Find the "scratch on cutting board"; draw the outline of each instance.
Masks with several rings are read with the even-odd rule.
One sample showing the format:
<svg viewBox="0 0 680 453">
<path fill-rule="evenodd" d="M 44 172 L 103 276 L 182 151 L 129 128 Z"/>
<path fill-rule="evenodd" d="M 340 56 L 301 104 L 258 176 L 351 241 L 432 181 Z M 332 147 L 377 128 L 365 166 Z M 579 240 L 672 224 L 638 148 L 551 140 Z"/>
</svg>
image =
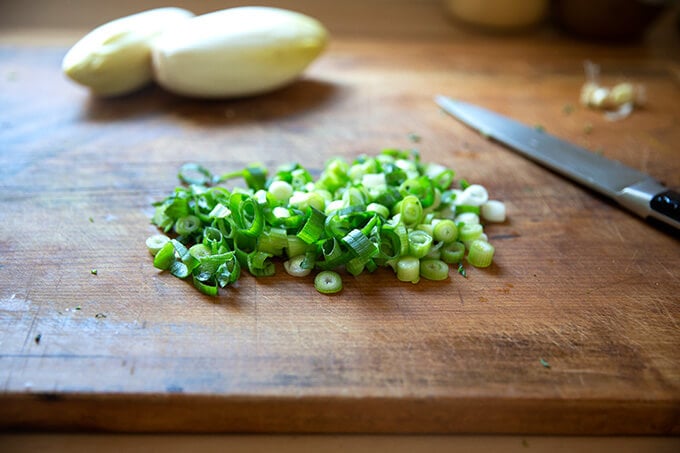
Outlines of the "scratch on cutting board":
<svg viewBox="0 0 680 453">
<path fill-rule="evenodd" d="M 619 239 L 622 243 L 626 241 L 626 240 L 621 233 L 621 232 L 617 224 L 617 222 L 605 222 L 605 224 L 608 224 L 613 230 L 616 234 Z"/>
<path fill-rule="evenodd" d="M 663 262 L 658 263 L 661 265 L 671 279 L 676 281 L 679 280 L 678 274 L 672 270 L 667 267 Z"/>
<path fill-rule="evenodd" d="M 636 260 L 639 250 L 635 249 L 633 254 L 630 258 L 628 264 L 624 270 L 624 274 L 627 274 L 633 264 L 636 264 L 636 267 L 640 267 L 636 262 Z"/>
<path fill-rule="evenodd" d="M 37 312 L 32 314 L 32 317 L 30 325 L 26 332 L 26 335 L 21 350 L 22 355 L 25 352 L 26 346 L 36 338 L 33 333 L 35 325 L 39 315 L 42 304 L 38 304 Z M 31 305 L 30 295 L 32 286 L 32 280 L 31 282 L 26 290 L 26 295 L 23 297 L 22 302 L 24 306 Z M 9 386 L 12 379 L 13 375 L 14 368 L 10 368 L 4 385 L 6 392 L 9 388 Z M 16 300 L 16 293 L 13 293 L 9 300 Z M 28 358 L 24 359 L 28 361 Z"/>
<path fill-rule="evenodd" d="M 26 334 L 22 347 L 21 352 L 25 352 L 25 349 L 31 338 L 34 338 L 33 331 L 38 318 L 42 307 L 42 303 L 38 303 L 37 310 L 32 316 L 31 322 Z M 27 290 L 26 295 L 24 299 L 24 303 L 30 305 L 31 301 L 29 299 L 31 289 L 30 285 Z"/>
<path fill-rule="evenodd" d="M 555 325 L 548 325 L 551 331 L 551 335 L 549 337 L 551 343 L 561 349 L 566 349 L 573 350 L 578 349 L 574 346 L 573 341 L 570 341 L 569 337 L 564 335 Z"/>
<path fill-rule="evenodd" d="M 464 304 L 464 300 L 461 290 L 460 292 L 460 288 L 457 288 L 457 290 L 461 306 L 462 305 L 466 305 Z"/>
<path fill-rule="evenodd" d="M 585 295 L 589 295 L 601 292 L 606 289 L 630 282 L 628 277 L 618 279 L 614 280 L 605 282 L 595 286 L 593 286 L 585 291 Z"/>
<path fill-rule="evenodd" d="M 660 301 L 652 299 L 652 303 L 658 308 L 660 312 L 664 313 L 669 320 L 670 320 L 673 325 L 675 329 L 678 329 L 678 325 L 673 316 L 668 310 L 664 303 Z"/>
</svg>

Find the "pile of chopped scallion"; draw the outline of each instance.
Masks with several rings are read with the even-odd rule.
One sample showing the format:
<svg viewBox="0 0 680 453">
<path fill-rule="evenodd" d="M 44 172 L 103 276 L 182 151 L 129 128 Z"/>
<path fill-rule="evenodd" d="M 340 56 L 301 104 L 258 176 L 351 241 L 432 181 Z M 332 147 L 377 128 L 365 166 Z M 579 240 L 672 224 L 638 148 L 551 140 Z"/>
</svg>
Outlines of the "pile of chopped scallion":
<svg viewBox="0 0 680 453">
<path fill-rule="evenodd" d="M 156 204 L 152 223 L 175 238 L 160 234 L 149 237 L 145 243 L 154 257 L 154 266 L 182 279 L 191 278 L 196 288 L 207 295 L 217 295 L 219 290 L 237 281 L 243 268 L 256 277 L 273 275 L 275 271 L 274 258 L 283 258 L 285 271 L 294 276 L 305 276 L 316 271 L 315 286 L 320 293 L 331 294 L 342 290 L 340 268 L 353 275 L 374 271 L 379 267 L 391 267 L 399 280 L 416 283 L 421 277 L 432 280 L 447 279 L 451 263 L 464 275 L 463 258 L 476 267 L 488 267 L 493 260 L 494 248 L 488 241 L 480 221 L 501 222 L 505 220 L 505 205 L 501 202 L 489 199 L 485 187 L 462 181 L 454 184 L 454 171 L 438 164 L 421 162 L 418 152 L 388 149 L 373 157 L 363 156 L 350 163 L 340 158 L 329 159 L 318 179 L 314 180 L 308 170 L 297 163 L 281 167 L 271 177 L 262 165 L 251 165 L 241 171 L 215 176 L 208 169 L 193 163 L 183 165 L 178 176 L 184 185 Z M 230 190 L 220 184 L 235 178 L 244 178 L 247 187 Z"/>
</svg>

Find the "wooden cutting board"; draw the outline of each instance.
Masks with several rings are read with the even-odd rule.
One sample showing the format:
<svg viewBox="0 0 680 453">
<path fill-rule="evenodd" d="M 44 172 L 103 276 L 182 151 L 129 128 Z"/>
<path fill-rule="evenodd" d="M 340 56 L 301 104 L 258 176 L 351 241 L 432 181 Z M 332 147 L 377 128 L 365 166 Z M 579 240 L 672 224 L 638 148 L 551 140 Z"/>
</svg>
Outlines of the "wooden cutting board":
<svg viewBox="0 0 680 453">
<path fill-rule="evenodd" d="M 550 35 L 542 39 L 469 37 L 454 41 L 438 39 L 420 41 L 337 39 L 300 82 L 271 95 L 232 101 L 202 101 L 179 98 L 154 87 L 118 100 L 97 100 L 63 78 L 59 69 L 65 47 L 4 45 L 0 54 L 0 429 L 215 432 L 296 432 L 680 434 L 680 247 L 677 237 L 652 227 L 597 196 L 483 138 L 440 112 L 431 99 L 440 92 L 500 111 L 648 173 L 674 187 L 680 187 L 680 116 L 677 39 L 669 48 L 619 47 L 572 42 Z M 183 162 L 197 161 L 217 171 L 231 171 L 257 160 L 273 168 L 295 160 L 317 171 L 330 156 L 354 157 L 389 147 L 420 149 L 423 159 L 454 167 L 458 177 L 486 185 L 492 197 L 506 201 L 510 220 L 487 228 L 497 252 L 494 266 L 484 271 L 469 267 L 467 279 L 454 272 L 443 282 L 402 283 L 389 271 L 346 278 L 343 293 L 328 297 L 315 292 L 311 278 L 293 279 L 278 266 L 277 276 L 261 279 L 247 276 L 216 299 L 201 295 L 189 284 L 154 269 L 143 241 L 156 230 L 150 225 L 151 203 L 169 194 L 177 184 L 176 171 Z M 600 113 L 577 105 L 586 57 L 602 64 L 604 84 L 628 79 L 646 86 L 649 104 L 621 122 L 607 122 Z"/>
</svg>

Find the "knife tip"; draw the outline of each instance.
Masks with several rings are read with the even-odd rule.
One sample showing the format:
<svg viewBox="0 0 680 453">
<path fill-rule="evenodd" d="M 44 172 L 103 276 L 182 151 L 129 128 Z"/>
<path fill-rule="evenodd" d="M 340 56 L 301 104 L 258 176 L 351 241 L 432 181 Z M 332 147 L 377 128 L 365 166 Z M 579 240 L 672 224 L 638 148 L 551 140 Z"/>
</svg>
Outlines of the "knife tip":
<svg viewBox="0 0 680 453">
<path fill-rule="evenodd" d="M 437 104 L 443 108 L 445 108 L 447 105 L 450 106 L 459 102 L 455 99 L 444 95 L 438 94 L 434 96 L 434 100 Z"/>
</svg>

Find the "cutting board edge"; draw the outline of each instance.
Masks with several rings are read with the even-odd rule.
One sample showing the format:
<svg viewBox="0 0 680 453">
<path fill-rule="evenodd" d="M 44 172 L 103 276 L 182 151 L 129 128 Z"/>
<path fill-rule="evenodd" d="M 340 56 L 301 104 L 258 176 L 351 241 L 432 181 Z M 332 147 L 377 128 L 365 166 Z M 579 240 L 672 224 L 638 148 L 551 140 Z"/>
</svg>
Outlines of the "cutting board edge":
<svg viewBox="0 0 680 453">
<path fill-rule="evenodd" d="M 549 435 L 680 435 L 680 399 L 664 400 L 534 399 L 503 397 L 434 397 L 430 398 L 416 397 L 397 398 L 385 397 L 229 396 L 170 394 L 157 395 L 139 394 L 30 394 L 6 394 L 0 397 L 0 431 L 175 433 L 359 433 L 382 434 L 522 434 Z"/>
</svg>

